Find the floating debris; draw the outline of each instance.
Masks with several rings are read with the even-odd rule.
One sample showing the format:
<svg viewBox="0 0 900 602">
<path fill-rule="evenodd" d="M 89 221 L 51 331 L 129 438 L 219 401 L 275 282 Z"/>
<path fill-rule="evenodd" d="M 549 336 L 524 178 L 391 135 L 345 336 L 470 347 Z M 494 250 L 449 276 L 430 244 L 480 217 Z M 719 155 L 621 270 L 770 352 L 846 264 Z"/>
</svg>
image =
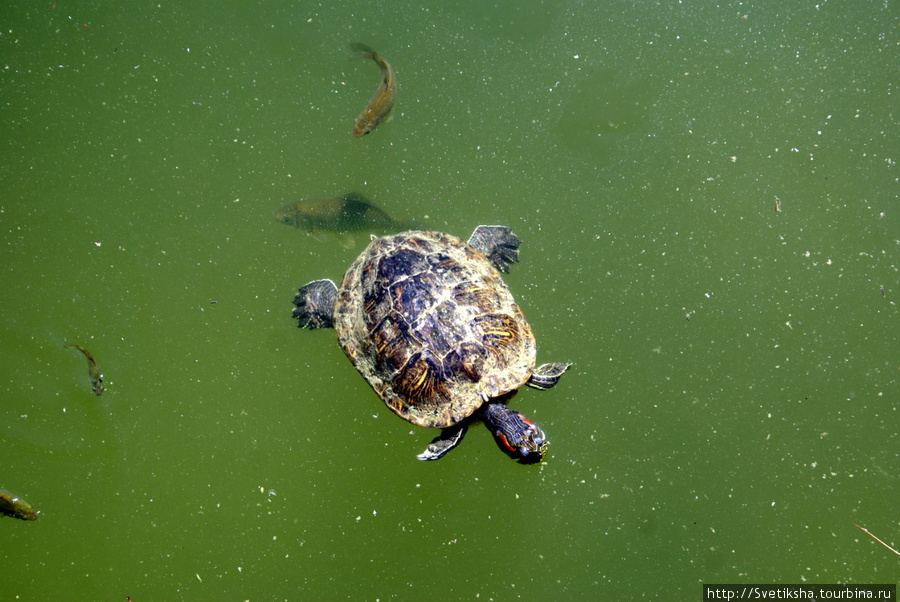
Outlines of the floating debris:
<svg viewBox="0 0 900 602">
<path fill-rule="evenodd" d="M 883 541 L 872 533 L 867 529 L 855 523 L 851 523 L 855 526 L 870 536 L 882 545 L 894 553 L 900 556 L 900 552 Z"/>
</svg>

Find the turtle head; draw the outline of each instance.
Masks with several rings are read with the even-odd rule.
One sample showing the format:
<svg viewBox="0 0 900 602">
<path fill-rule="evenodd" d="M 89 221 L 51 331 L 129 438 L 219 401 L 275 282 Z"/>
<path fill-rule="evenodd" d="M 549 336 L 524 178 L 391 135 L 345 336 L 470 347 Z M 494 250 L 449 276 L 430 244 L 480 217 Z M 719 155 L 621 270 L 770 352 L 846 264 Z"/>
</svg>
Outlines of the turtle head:
<svg viewBox="0 0 900 602">
<path fill-rule="evenodd" d="M 485 423 L 494 436 L 495 440 L 502 451 L 522 464 L 536 464 L 542 460 L 546 452 L 548 443 L 542 430 L 522 414 L 508 408 L 503 403 L 487 403 L 484 412 Z"/>
</svg>

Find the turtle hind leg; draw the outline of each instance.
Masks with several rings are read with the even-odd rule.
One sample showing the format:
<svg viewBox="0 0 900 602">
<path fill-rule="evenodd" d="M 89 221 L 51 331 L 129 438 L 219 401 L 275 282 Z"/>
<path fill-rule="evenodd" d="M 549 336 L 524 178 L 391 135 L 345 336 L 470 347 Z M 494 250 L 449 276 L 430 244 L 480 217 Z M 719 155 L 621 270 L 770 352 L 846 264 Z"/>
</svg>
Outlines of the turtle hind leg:
<svg viewBox="0 0 900 602">
<path fill-rule="evenodd" d="M 495 268 L 504 273 L 508 272 L 511 264 L 518 261 L 518 249 L 520 241 L 510 228 L 503 226 L 482 226 L 476 228 L 469 240 L 468 244 L 485 255 Z"/>
<path fill-rule="evenodd" d="M 468 426 L 468 422 L 462 422 L 450 427 L 442 429 L 441 434 L 430 442 L 425 451 L 416 457 L 420 460 L 427 461 L 438 460 L 458 445 L 462 440 L 467 430 Z"/>
<path fill-rule="evenodd" d="M 534 388 L 543 390 L 548 389 L 556 385 L 562 374 L 572 365 L 568 363 L 549 363 L 536 367 L 526 384 Z"/>
<path fill-rule="evenodd" d="M 298 327 L 313 329 L 333 327 L 333 314 L 337 291 L 336 285 L 330 279 L 313 281 L 302 286 L 293 300 L 295 307 L 291 316 L 299 321 Z"/>
</svg>

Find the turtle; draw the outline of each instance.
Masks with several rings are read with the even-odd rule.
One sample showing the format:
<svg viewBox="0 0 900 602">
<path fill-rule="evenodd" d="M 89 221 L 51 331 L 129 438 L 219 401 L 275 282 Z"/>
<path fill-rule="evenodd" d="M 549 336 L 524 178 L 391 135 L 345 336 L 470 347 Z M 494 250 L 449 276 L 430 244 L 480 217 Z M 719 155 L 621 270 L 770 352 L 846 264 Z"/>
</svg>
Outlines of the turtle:
<svg viewBox="0 0 900 602">
<path fill-rule="evenodd" d="M 292 315 L 304 329 L 334 328 L 339 345 L 364 379 L 391 410 L 414 425 L 443 429 L 417 458 L 436 461 L 460 444 L 471 422 L 480 420 L 489 428 L 501 450 L 522 464 L 540 463 L 549 445 L 542 430 L 522 414 L 506 406 L 522 384 L 543 390 L 554 386 L 571 363 L 548 363 L 536 367 L 535 335 L 501 276 L 518 258 L 519 239 L 508 226 L 477 226 L 467 242 L 447 233 L 428 230 L 415 230 L 374 238 L 345 273 L 339 289 L 332 280 L 316 280 L 303 285 L 295 296 Z"/>
</svg>

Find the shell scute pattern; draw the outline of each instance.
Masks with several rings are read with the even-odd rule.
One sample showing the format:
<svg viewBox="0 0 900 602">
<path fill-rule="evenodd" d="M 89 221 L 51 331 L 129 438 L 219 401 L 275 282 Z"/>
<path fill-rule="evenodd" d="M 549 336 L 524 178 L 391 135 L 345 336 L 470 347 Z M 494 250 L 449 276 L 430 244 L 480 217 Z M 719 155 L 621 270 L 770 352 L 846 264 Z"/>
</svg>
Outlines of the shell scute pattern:
<svg viewBox="0 0 900 602">
<path fill-rule="evenodd" d="M 412 323 L 420 316 L 424 314 L 438 303 L 437 293 L 442 289 L 436 275 L 432 273 L 424 272 L 399 281 L 392 285 L 390 289 L 390 295 L 392 303 L 391 310 L 400 314 L 408 323 Z"/>
<path fill-rule="evenodd" d="M 361 374 L 390 408 L 403 418 L 419 426 L 448 427 L 471 415 L 487 399 L 515 390 L 526 382 L 534 368 L 535 346 L 533 334 L 500 275 L 483 255 L 452 235 L 434 232 L 414 232 L 375 239 L 346 272 L 335 312 L 335 327 L 340 345 Z"/>
<path fill-rule="evenodd" d="M 414 335 L 409 329 L 409 325 L 399 316 L 395 314 L 390 314 L 383 319 L 378 326 L 372 331 L 371 340 L 376 361 L 375 368 L 379 374 L 390 374 L 398 370 L 405 365 L 418 343 Z"/>
<path fill-rule="evenodd" d="M 487 290 L 483 287 L 477 286 L 471 282 L 464 282 L 457 285 L 453 288 L 451 293 L 453 299 L 456 303 L 469 308 L 473 315 L 489 312 L 493 306 L 492 300 Z"/>
</svg>

